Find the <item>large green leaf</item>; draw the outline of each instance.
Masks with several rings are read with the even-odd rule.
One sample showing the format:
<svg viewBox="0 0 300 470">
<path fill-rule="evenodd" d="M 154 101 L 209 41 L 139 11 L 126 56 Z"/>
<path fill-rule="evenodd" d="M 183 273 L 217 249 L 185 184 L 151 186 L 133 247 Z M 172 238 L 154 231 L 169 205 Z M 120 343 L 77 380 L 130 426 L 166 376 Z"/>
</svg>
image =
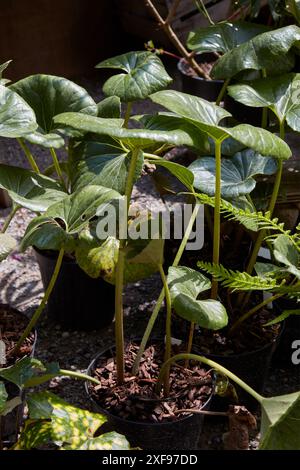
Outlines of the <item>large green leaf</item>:
<svg viewBox="0 0 300 470">
<path fill-rule="evenodd" d="M 231 159 L 227 158 L 223 158 L 221 164 L 221 195 L 225 198 L 235 198 L 241 195 L 249 194 L 255 188 L 256 184 L 254 176 L 259 175 L 273 175 L 277 170 L 277 161 L 270 157 L 264 157 L 250 149 L 235 154 Z M 216 174 L 215 157 L 204 157 L 198 159 L 191 164 L 188 168 L 193 172 L 195 179 L 194 184 L 195 188 L 211 196 L 215 195 Z"/>
<path fill-rule="evenodd" d="M 96 66 L 98 68 L 107 68 L 121 70 L 125 72 L 113 76 L 106 81 L 103 87 L 104 93 L 109 96 L 116 95 L 124 102 L 130 102 L 146 98 L 151 94 L 166 87 L 172 82 L 172 78 L 168 75 L 161 61 L 157 55 L 146 51 L 138 51 L 136 52 L 129 52 L 103 61 Z"/>
<path fill-rule="evenodd" d="M 205 28 L 201 27 L 196 30 L 189 33 L 187 41 L 187 47 L 191 50 L 201 53 L 208 52 L 214 52 L 226 53 L 239 45 L 251 39 L 257 35 L 267 31 L 269 28 L 263 25 L 248 22 L 238 21 L 233 23 L 229 22 L 225 22 L 209 26 Z"/>
<path fill-rule="evenodd" d="M 260 449 L 265 450 L 300 450 L 300 434 L 299 430 L 300 414 L 300 392 L 296 392 L 291 394 L 267 398 L 263 398 L 261 403 L 262 409 L 261 436 Z"/>
<path fill-rule="evenodd" d="M 290 127 L 296 131 L 300 131 L 300 111 L 299 96 L 300 74 L 287 74 L 282 76 L 256 80 L 247 84 L 241 84 L 230 86 L 228 89 L 229 94 L 236 100 L 247 106 L 256 107 L 266 107 L 272 110 L 281 122 L 287 121 Z"/>
<path fill-rule="evenodd" d="M 278 235 L 274 241 L 274 249 L 273 253 L 275 258 L 278 262 L 283 264 L 287 267 L 287 271 L 291 273 L 300 279 L 300 271 L 299 267 L 300 259 L 300 255 L 297 249 L 288 236 L 282 234 Z"/>
<path fill-rule="evenodd" d="M 96 116 L 98 111 L 96 104 L 86 90 L 71 81 L 64 78 L 50 75 L 37 74 L 25 78 L 10 86 L 10 88 L 19 94 L 31 107 L 35 113 L 38 126 L 37 130 L 30 135 L 26 135 L 26 139 L 32 143 L 47 147 L 51 147 L 58 148 L 64 146 L 64 140 L 59 133 L 53 119 L 55 115 L 65 112 L 77 112 L 94 115 Z"/>
<path fill-rule="evenodd" d="M 95 185 L 99 185 L 111 188 L 117 191 L 121 194 L 125 193 L 126 184 L 127 180 L 129 167 L 132 154 L 119 145 L 115 140 L 103 137 L 102 142 L 90 141 L 85 141 L 76 147 L 72 153 L 70 161 L 72 190 L 76 190 L 90 184 Z M 134 182 L 140 177 L 142 170 L 144 161 L 142 152 L 139 152 L 135 173 Z"/>
<path fill-rule="evenodd" d="M 180 266 L 178 267 L 169 267 L 168 282 L 173 307 L 178 315 L 187 320 L 195 323 L 204 328 L 215 330 L 225 327 L 228 321 L 226 310 L 222 304 L 218 301 L 212 300 L 196 300 L 200 293 L 209 289 L 211 284 L 209 280 L 202 274 L 190 268 Z"/>
<path fill-rule="evenodd" d="M 48 207 L 66 197 L 66 194 L 58 182 L 50 178 L 22 168 L 0 164 L 0 188 L 7 190 L 8 194 L 15 203 L 33 211 L 38 212 L 43 212 L 48 209 Z"/>
<path fill-rule="evenodd" d="M 277 74 L 291 70 L 294 64 L 294 54 L 290 51 L 294 46 L 299 48 L 300 34 L 300 28 L 294 25 L 291 25 L 275 30 L 263 33 L 242 44 L 230 51 L 224 54 L 216 63 L 212 70 L 212 77 L 218 79 L 225 79 L 230 78 L 242 71 L 247 70 L 256 70 L 269 69 L 273 71 Z"/>
<path fill-rule="evenodd" d="M 103 118 L 114 118 L 118 119 L 121 118 L 121 102 L 119 97 L 115 96 L 111 96 L 104 99 L 100 102 L 97 105 L 98 113 L 97 111 L 97 116 Z"/>
<path fill-rule="evenodd" d="M 14 138 L 21 137 L 36 130 L 37 126 L 35 115 L 30 106 L 15 92 L 1 85 L 0 86 L 0 136 L 5 137 Z"/>
<path fill-rule="evenodd" d="M 243 124 L 230 128 L 219 126 L 219 121 L 230 114 L 222 108 L 212 103 L 200 98 L 190 95 L 172 90 L 168 90 L 155 93 L 150 97 L 155 102 L 164 106 L 171 111 L 186 119 L 202 131 L 207 133 L 211 138 L 220 142 L 230 137 L 247 147 L 251 148 L 263 155 L 275 157 L 281 159 L 288 159 L 291 155 L 291 151 L 287 144 L 275 135 L 265 130 L 247 124 Z"/>
<path fill-rule="evenodd" d="M 182 141 L 186 141 L 186 145 L 194 146 L 198 153 L 207 153 L 210 147 L 208 139 L 206 134 L 202 133 L 186 120 L 174 114 L 160 113 L 156 115 L 148 115 L 140 116 L 138 120 L 144 125 L 146 129 L 153 130 L 159 130 L 163 131 L 176 132 Z"/>
<path fill-rule="evenodd" d="M 72 251 L 75 247 L 75 240 L 74 236 L 82 230 L 96 214 L 100 207 L 114 199 L 120 198 L 120 194 L 114 190 L 100 186 L 89 185 L 71 195 L 66 196 L 63 200 L 53 205 L 47 210 L 43 216 L 37 217 L 30 222 L 27 228 L 20 247 L 24 250 L 29 246 L 35 246 L 41 249 L 47 249 L 58 250 L 64 247 L 68 251 Z"/>
<path fill-rule="evenodd" d="M 196 135 L 194 130 L 190 128 L 191 136 L 188 128 L 180 129 L 180 124 L 178 127 L 173 125 L 171 129 L 169 123 L 160 121 L 155 128 L 146 129 L 127 129 L 118 127 L 117 120 L 99 118 L 92 116 L 84 116 L 77 113 L 64 113 L 55 117 L 54 120 L 57 124 L 68 126 L 81 131 L 102 135 L 107 135 L 121 141 L 130 148 L 135 146 L 146 149 L 157 143 L 164 144 L 168 144 L 174 146 L 186 145 L 192 147 L 199 145 L 202 152 L 205 144 L 205 140 Z"/>
<path fill-rule="evenodd" d="M 0 262 L 7 258 L 7 257 L 17 246 L 17 241 L 10 235 L 6 233 L 0 233 Z"/>
</svg>

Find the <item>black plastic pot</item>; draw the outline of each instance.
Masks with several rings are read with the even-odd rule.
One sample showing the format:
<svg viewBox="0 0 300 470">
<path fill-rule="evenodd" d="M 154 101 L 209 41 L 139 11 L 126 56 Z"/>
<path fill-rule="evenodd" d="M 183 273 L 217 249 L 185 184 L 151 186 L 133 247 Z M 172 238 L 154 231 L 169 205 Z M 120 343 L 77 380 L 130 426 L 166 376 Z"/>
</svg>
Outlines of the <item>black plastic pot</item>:
<svg viewBox="0 0 300 470">
<path fill-rule="evenodd" d="M 204 417 L 200 414 L 193 414 L 177 420 L 173 422 L 157 423 L 149 423 L 127 420 L 114 415 L 101 407 L 91 396 L 89 389 L 89 383 L 86 382 L 85 387 L 88 395 L 93 404 L 95 411 L 106 415 L 108 420 L 104 427 L 103 431 L 108 432 L 112 430 L 116 431 L 126 436 L 132 447 L 138 447 L 142 449 L 161 450 L 190 450 L 197 449 L 203 425 Z M 91 376 L 95 368 L 100 357 L 108 353 L 113 357 L 115 352 L 114 346 L 113 347 L 103 349 L 93 360 L 86 371 Z M 201 410 L 208 410 L 210 406 L 212 395 L 202 407 Z"/>
<path fill-rule="evenodd" d="M 194 349 L 200 354 L 220 364 L 236 375 L 250 386 L 257 392 L 261 394 L 263 393 L 271 360 L 280 340 L 281 333 L 280 332 L 276 340 L 256 350 L 227 356 L 202 353 L 200 349 L 195 344 Z M 249 410 L 254 411 L 258 408 L 258 402 L 240 387 L 232 382 L 238 395 L 238 399 L 239 403 L 246 406 Z M 211 408 L 215 411 L 223 411 L 227 409 L 229 404 L 232 404 L 232 397 L 228 398 L 215 395 L 213 398 Z"/>
<path fill-rule="evenodd" d="M 74 330 L 89 330 L 100 329 L 108 326 L 112 323 L 114 316 L 114 298 L 115 290 L 114 286 L 106 282 L 102 278 L 94 279 L 88 276 L 78 265 L 75 260 L 68 258 L 64 258 L 57 281 L 48 301 L 47 306 L 47 312 L 50 318 L 54 319 L 58 323 L 65 329 Z M 44 288 L 45 290 L 49 283 L 55 267 L 57 256 L 52 254 L 35 249 L 35 254 L 40 270 Z"/>
<path fill-rule="evenodd" d="M 4 383 L 8 396 L 8 400 L 18 397 L 21 399 L 22 403 L 13 409 L 10 413 L 5 416 L 1 416 L 1 427 L 0 431 L 1 437 L 2 442 L 7 442 L 11 444 L 16 443 L 22 421 L 24 412 L 25 402 L 25 393 L 17 386 L 11 382 L 4 379 L 2 379 Z M 34 357 L 35 349 L 37 338 L 37 333 L 34 329 L 34 340 L 30 357 Z M 27 318 L 24 314 L 16 309 L 9 307 L 10 311 L 15 314 Z"/>
<path fill-rule="evenodd" d="M 300 315 L 291 315 L 285 319 L 285 326 L 281 336 L 279 344 L 277 348 L 273 357 L 273 361 L 274 365 L 288 367 L 299 367 L 299 364 L 294 363 L 292 360 L 292 356 L 295 351 L 293 344 L 296 340 L 300 341 Z M 300 304 L 294 300 L 284 299 L 280 298 L 273 302 L 275 312 L 279 315 L 285 310 L 293 310 L 300 309 Z"/>
<path fill-rule="evenodd" d="M 189 67 L 186 62 L 185 59 L 181 59 L 177 64 L 178 69 L 181 73 L 182 81 L 182 90 L 183 92 L 197 96 L 213 102 L 216 101 L 223 85 L 224 81 L 222 80 L 207 80 L 203 78 L 199 77 L 192 76 L 187 73 Z M 199 64 L 204 63 L 215 62 L 216 58 L 213 54 L 207 53 L 202 54 L 197 54 L 196 59 Z"/>
</svg>

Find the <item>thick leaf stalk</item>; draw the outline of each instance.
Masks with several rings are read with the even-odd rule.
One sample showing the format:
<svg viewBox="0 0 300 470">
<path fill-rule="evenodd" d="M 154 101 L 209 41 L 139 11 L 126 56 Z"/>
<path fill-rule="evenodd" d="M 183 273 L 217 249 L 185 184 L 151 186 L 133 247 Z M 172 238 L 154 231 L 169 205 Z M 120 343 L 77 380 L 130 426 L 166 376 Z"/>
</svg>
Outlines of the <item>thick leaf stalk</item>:
<svg viewBox="0 0 300 470">
<path fill-rule="evenodd" d="M 163 284 L 166 301 L 166 320 L 165 343 L 165 351 L 164 360 L 167 361 L 171 358 L 171 327 L 172 305 L 170 292 L 167 280 L 162 265 L 160 265 L 159 268 L 160 273 Z M 164 392 L 165 396 L 168 396 L 170 391 L 169 375 L 170 369 L 168 368 L 165 375 L 164 380 Z"/>
<path fill-rule="evenodd" d="M 40 171 L 38 166 L 32 154 L 27 146 L 23 140 L 24 139 L 18 138 L 17 140 L 27 158 L 28 161 L 33 171 L 34 171 L 39 174 L 40 174 Z"/>
<path fill-rule="evenodd" d="M 49 298 L 56 283 L 59 274 L 63 259 L 64 253 L 64 248 L 60 249 L 55 268 L 44 296 L 41 303 L 35 312 L 33 316 L 18 342 L 12 352 L 13 355 L 18 352 L 23 343 L 37 323 L 40 317 L 41 313 L 42 313 Z"/>
</svg>

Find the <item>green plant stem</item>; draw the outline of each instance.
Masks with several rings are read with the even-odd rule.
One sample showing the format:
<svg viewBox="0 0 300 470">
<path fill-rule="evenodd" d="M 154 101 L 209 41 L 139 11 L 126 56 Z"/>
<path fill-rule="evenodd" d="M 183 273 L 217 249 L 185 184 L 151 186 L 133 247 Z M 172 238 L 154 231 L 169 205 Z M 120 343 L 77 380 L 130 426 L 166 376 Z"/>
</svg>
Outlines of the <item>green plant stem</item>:
<svg viewBox="0 0 300 470">
<path fill-rule="evenodd" d="M 128 124 L 130 119 L 132 107 L 132 102 L 128 102 L 126 108 L 124 119 L 124 123 L 123 126 L 124 128 L 128 128 Z"/>
<path fill-rule="evenodd" d="M 159 270 L 163 284 L 166 301 L 166 324 L 165 329 L 166 327 L 165 334 L 165 350 L 164 361 L 168 361 L 171 356 L 171 324 L 172 306 L 170 293 L 166 277 L 162 265 L 160 265 Z M 165 396 L 169 396 L 170 389 L 169 378 L 169 370 L 168 368 L 164 377 L 164 392 Z"/>
<path fill-rule="evenodd" d="M 229 335 L 231 335 L 239 325 L 243 322 L 266 305 L 275 300 L 281 297 L 285 294 L 274 294 L 273 296 L 266 299 L 251 309 L 239 318 L 232 326 L 229 331 Z"/>
<path fill-rule="evenodd" d="M 267 126 L 268 122 L 268 108 L 266 107 L 264 107 L 262 111 L 262 119 L 261 126 L 264 130 Z M 262 69 L 262 77 L 265 78 L 267 77 L 267 74 L 266 69 Z"/>
<path fill-rule="evenodd" d="M 61 248 L 59 253 L 53 273 L 45 293 L 41 303 L 33 315 L 33 316 L 18 342 L 17 343 L 11 354 L 14 354 L 18 352 L 23 343 L 30 333 L 35 326 L 40 317 L 41 313 L 42 313 L 49 298 L 54 287 L 59 274 L 63 259 L 64 253 L 64 248 Z"/>
<path fill-rule="evenodd" d="M 124 380 L 124 336 L 123 313 L 123 300 L 124 274 L 125 258 L 126 238 L 122 238 L 120 242 L 118 260 L 116 270 L 116 279 L 115 302 L 115 330 L 116 352 L 117 380 L 120 385 Z M 123 221 L 127 233 L 128 213 L 130 202 L 134 181 L 135 170 L 140 150 L 135 148 L 132 152 L 126 184 L 125 192 L 126 208 Z"/>
<path fill-rule="evenodd" d="M 190 354 L 192 350 L 193 340 L 194 339 L 195 323 L 193 322 L 190 323 L 189 335 L 188 340 L 187 349 L 186 353 L 189 354 Z M 185 363 L 185 368 L 188 368 L 189 366 L 189 362 L 187 359 Z"/>
<path fill-rule="evenodd" d="M 16 213 L 21 207 L 20 205 L 13 204 L 13 205 L 12 209 L 10 213 L 5 220 L 5 221 L 1 229 L 0 233 L 5 233 L 9 226 Z"/>
<path fill-rule="evenodd" d="M 222 141 L 215 141 L 215 163 L 216 167 L 215 186 L 215 196 L 214 219 L 213 246 L 213 264 L 219 264 L 220 240 L 220 224 L 221 210 L 220 212 L 221 204 L 221 145 Z M 218 291 L 218 283 L 216 279 L 212 280 L 211 299 L 217 299 Z"/>
<path fill-rule="evenodd" d="M 133 375 L 137 374 L 140 362 L 146 346 L 152 331 L 164 299 L 164 289 L 162 289 L 158 298 L 157 302 L 148 322 L 145 332 L 143 337 L 136 357 L 134 362 L 133 369 Z M 199 210 L 200 204 L 196 203 L 191 217 L 190 219 L 183 238 L 177 252 L 172 265 L 174 267 L 178 266 L 179 263 L 187 243 L 195 221 Z"/>
<path fill-rule="evenodd" d="M 221 89 L 216 101 L 216 105 L 220 105 L 221 102 L 225 94 L 227 88 L 230 82 L 230 78 L 229 78 L 224 81 L 224 82 Z"/>
<path fill-rule="evenodd" d="M 276 175 L 272 193 L 268 209 L 269 213 L 271 218 L 275 207 L 278 196 L 281 183 L 283 168 L 283 164 L 282 160 L 278 160 L 278 169 Z M 258 235 L 256 239 L 250 259 L 248 263 L 246 271 L 248 274 L 252 274 L 257 258 L 260 249 L 262 245 L 264 239 L 266 235 L 266 230 L 261 230 Z M 246 294 L 242 293 L 238 296 L 237 305 L 241 305 L 242 310 L 248 302 L 251 295 L 251 293 Z M 279 121 L 280 129 L 280 138 L 284 139 L 285 135 L 284 122 Z"/>
<path fill-rule="evenodd" d="M 16 139 L 24 152 L 31 167 L 33 171 L 39 174 L 41 173 L 37 164 L 32 154 L 27 146 L 24 141 L 20 138 Z"/>
<path fill-rule="evenodd" d="M 59 375 L 60 376 L 67 376 L 79 379 L 86 380 L 90 381 L 98 385 L 101 385 L 101 382 L 95 378 L 83 373 L 79 373 L 79 372 L 61 369 L 60 368 Z"/>
<path fill-rule="evenodd" d="M 207 10 L 203 1 L 204 0 L 195 0 L 196 5 L 198 8 L 200 12 L 202 12 L 210 24 L 211 25 L 215 25 L 215 23 L 210 16 L 208 10 Z"/>
<path fill-rule="evenodd" d="M 174 356 L 162 365 L 159 375 L 158 380 L 156 387 L 156 393 L 159 394 L 162 386 L 163 379 L 168 367 L 169 367 L 174 363 L 181 360 L 192 360 L 196 361 L 201 362 L 219 371 L 233 381 L 242 388 L 260 403 L 262 403 L 263 397 L 238 377 L 230 371 L 224 367 L 213 361 L 205 357 L 193 354 L 187 354 L 183 353 Z"/>
<path fill-rule="evenodd" d="M 60 165 L 55 151 L 54 148 L 50 148 L 50 152 L 52 157 L 55 170 L 65 190 L 67 190 L 65 183 Z"/>
</svg>

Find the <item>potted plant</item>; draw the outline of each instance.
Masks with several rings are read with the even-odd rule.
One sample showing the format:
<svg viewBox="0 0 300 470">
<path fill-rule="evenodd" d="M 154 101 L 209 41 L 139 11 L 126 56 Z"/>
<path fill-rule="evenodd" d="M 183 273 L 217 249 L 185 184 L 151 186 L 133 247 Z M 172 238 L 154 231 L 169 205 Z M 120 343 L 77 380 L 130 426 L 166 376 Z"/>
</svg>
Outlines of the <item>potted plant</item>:
<svg viewBox="0 0 300 470">
<path fill-rule="evenodd" d="M 141 149 L 148 161 L 157 165 L 163 165 L 180 179 L 194 196 L 198 197 L 194 189 L 194 178 L 190 170 L 163 159 L 154 152 L 145 152 L 146 145 L 153 145 L 159 142 L 174 143 L 174 135 L 178 143 L 183 136 L 183 129 L 192 136 L 195 132 L 200 137 L 208 136 L 215 141 L 215 155 L 218 168 L 221 164 L 221 142 L 230 137 L 266 156 L 272 155 L 277 158 L 287 158 L 291 155 L 289 148 L 281 139 L 265 130 L 246 125 L 241 125 L 231 128 L 225 128 L 219 124 L 220 120 L 229 115 L 225 110 L 200 98 L 169 90 L 154 93 L 150 96 L 153 101 L 167 108 L 171 113 L 139 119 L 147 127 L 142 129 L 130 129 L 114 127 L 93 116 L 81 116 L 75 113 L 65 113 L 54 118 L 57 123 L 80 131 L 109 136 L 132 147 L 131 171 L 132 179 L 128 183 L 126 195 L 130 198 L 133 182 L 134 168 L 140 168 L 139 161 Z M 91 366 L 91 372 L 103 377 L 103 390 L 99 392 L 98 400 L 103 408 L 111 408 L 110 417 L 119 430 L 124 423 L 134 408 L 135 394 L 130 387 L 128 368 L 134 362 L 134 371 L 139 378 L 142 370 L 137 368 L 152 326 L 159 310 L 164 294 L 160 296 L 157 306 L 148 327 L 139 352 L 134 344 L 127 345 L 125 357 L 124 350 L 122 303 L 122 288 L 126 274 L 126 265 L 129 261 L 127 253 L 132 251 L 131 242 L 121 239 L 116 270 L 116 361 L 112 360 L 108 351 L 106 356 L 102 353 Z M 159 249 L 155 249 L 150 242 L 148 247 L 141 251 L 137 257 L 131 257 L 131 261 L 140 262 L 150 261 L 161 274 L 166 298 L 166 347 L 165 358 L 170 356 L 170 315 L 172 304 L 177 314 L 190 321 L 192 331 L 195 323 L 206 329 L 219 329 L 227 323 L 226 311 L 217 299 L 217 279 L 213 279 L 211 299 L 197 300 L 199 293 L 208 289 L 209 282 L 198 273 L 183 267 L 177 267 L 183 250 L 181 246 L 175 260 L 175 266 L 171 269 L 167 280 L 162 268 L 162 260 Z M 214 262 L 218 264 L 221 197 L 221 182 L 218 176 L 215 206 Z M 127 83 L 134 84 L 125 74 L 114 77 L 111 88 L 105 84 L 106 93 L 116 93 L 116 83 L 120 96 L 132 91 L 126 89 Z M 141 430 L 146 428 L 130 419 L 126 429 L 130 432 L 135 443 L 141 437 Z M 155 350 L 153 339 L 146 355 L 146 363 L 152 364 Z M 119 384 L 118 391 L 122 390 L 121 400 L 110 393 Z M 120 407 L 121 416 L 116 417 L 114 406 Z M 169 446 L 170 442 L 165 442 L 157 445 Z M 168 394 L 168 383 L 166 379 L 165 389 Z M 133 385 L 137 378 L 131 376 Z M 127 400 L 132 396 L 129 408 Z M 192 346 L 190 340 L 187 350 Z M 183 246 L 187 243 L 184 236 Z M 107 62 L 112 65 L 113 59 Z M 124 356 L 126 367 L 124 371 Z M 133 99 L 132 92 L 129 99 Z M 124 222 L 127 226 L 127 217 Z"/>
<path fill-rule="evenodd" d="M 10 137 L 17 137 L 31 167 L 31 171 L 24 169 L 2 164 L 0 168 L 0 186 L 7 191 L 13 202 L 12 216 L 20 207 L 24 207 L 39 214 L 45 212 L 51 205 L 62 200 L 77 190 L 83 184 L 75 181 L 76 175 L 73 171 L 75 164 L 72 159 L 74 154 L 72 140 L 76 136 L 70 131 L 62 132 L 53 124 L 53 117 L 56 112 L 71 110 L 89 114 L 99 115 L 109 108 L 111 113 L 118 116 L 120 112 L 120 102 L 116 99 L 104 101 L 98 106 L 85 90 L 74 83 L 64 78 L 46 75 L 33 75 L 17 82 L 6 90 L 26 103 L 32 117 L 32 127 L 27 130 L 24 122 L 22 134 L 16 136 L 10 133 Z M 71 251 L 63 257 L 57 283 L 48 302 L 48 313 L 66 328 L 77 329 L 91 329 L 104 327 L 111 323 L 114 315 L 113 303 L 114 295 L 114 288 L 102 279 L 92 279 L 77 264 L 73 252 Z M 58 253 L 44 242 L 43 250 L 36 249 L 36 255 L 41 271 L 45 291 L 48 287 L 58 258 Z M 42 173 L 33 154 L 35 146 L 41 146 L 48 149 L 54 163 Z M 105 313 L 101 316 L 95 313 L 95 304 L 100 294 L 105 294 Z M 59 161 L 57 150 L 63 155 L 67 138 L 68 145 L 64 161 Z M 80 166 L 78 150 L 76 151 L 76 165 Z M 15 112 L 14 103 L 11 103 L 10 113 Z M 83 148 L 80 156 L 83 161 L 85 157 Z M 82 312 L 84 308 L 87 312 L 83 321 Z M 27 141 L 33 146 L 29 148 Z"/>
</svg>

